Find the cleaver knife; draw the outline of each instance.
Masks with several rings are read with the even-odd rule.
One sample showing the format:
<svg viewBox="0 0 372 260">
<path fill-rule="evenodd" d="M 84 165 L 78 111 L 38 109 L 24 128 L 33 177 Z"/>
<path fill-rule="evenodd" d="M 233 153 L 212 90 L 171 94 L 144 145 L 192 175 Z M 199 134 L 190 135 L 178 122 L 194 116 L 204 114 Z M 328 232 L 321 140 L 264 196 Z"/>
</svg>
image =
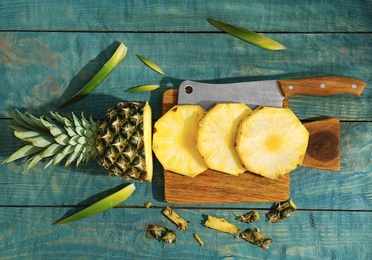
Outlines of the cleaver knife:
<svg viewBox="0 0 372 260">
<path fill-rule="evenodd" d="M 178 104 L 196 104 L 200 105 L 206 109 L 209 109 L 217 103 L 229 103 L 240 102 L 248 105 L 252 109 L 258 106 L 263 106 L 284 107 L 289 96 L 296 95 L 329 96 L 339 94 L 350 94 L 358 96 L 362 93 L 367 83 L 357 79 L 340 76 L 323 76 L 321 77 L 316 77 L 293 79 L 285 79 L 245 82 L 221 84 L 214 84 L 204 83 L 186 80 L 181 83 L 178 93 Z"/>
</svg>

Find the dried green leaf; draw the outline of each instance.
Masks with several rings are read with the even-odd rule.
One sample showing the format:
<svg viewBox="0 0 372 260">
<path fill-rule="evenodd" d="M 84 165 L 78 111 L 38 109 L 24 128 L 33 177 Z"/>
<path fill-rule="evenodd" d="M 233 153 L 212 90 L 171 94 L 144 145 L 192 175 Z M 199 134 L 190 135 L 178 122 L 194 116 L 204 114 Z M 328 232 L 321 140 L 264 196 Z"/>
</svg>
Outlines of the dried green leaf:
<svg viewBox="0 0 372 260">
<path fill-rule="evenodd" d="M 141 85 L 130 88 L 125 90 L 125 92 L 146 92 L 155 90 L 161 87 L 159 86 L 161 85 L 149 84 L 147 85 Z"/>
<path fill-rule="evenodd" d="M 249 30 L 244 28 L 225 23 L 212 19 L 207 19 L 207 21 L 223 31 L 242 40 L 259 47 L 270 50 L 282 50 L 287 48 L 278 42 L 266 37 Z"/>
<path fill-rule="evenodd" d="M 79 101 L 88 95 L 103 81 L 120 62 L 125 58 L 127 51 L 127 47 L 122 43 L 121 43 L 113 55 L 103 66 L 91 80 L 76 94 L 59 108 L 63 108 L 75 103 Z"/>
<path fill-rule="evenodd" d="M 135 189 L 135 187 L 133 183 L 128 185 L 122 189 L 104 198 L 82 210 L 62 220 L 58 221 L 53 224 L 65 224 L 71 222 L 80 220 L 97 214 L 108 210 L 118 205 L 124 201 L 132 194 Z"/>
<path fill-rule="evenodd" d="M 136 54 L 137 57 L 146 65 L 150 68 L 159 73 L 163 75 L 164 75 L 164 73 L 160 67 L 156 64 L 147 58 L 144 57 L 140 55 Z"/>
</svg>

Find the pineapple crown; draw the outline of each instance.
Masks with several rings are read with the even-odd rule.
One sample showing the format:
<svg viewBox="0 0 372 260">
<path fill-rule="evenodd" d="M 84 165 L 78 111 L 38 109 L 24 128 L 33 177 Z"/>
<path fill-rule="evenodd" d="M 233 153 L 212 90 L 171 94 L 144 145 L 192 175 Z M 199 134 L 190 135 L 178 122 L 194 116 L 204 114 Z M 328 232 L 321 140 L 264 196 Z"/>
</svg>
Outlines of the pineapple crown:
<svg viewBox="0 0 372 260">
<path fill-rule="evenodd" d="M 8 158 L 4 162 L 10 162 L 25 157 L 29 156 L 29 163 L 27 170 L 31 168 L 40 161 L 45 158 L 49 159 L 45 165 L 44 169 L 51 165 L 59 164 L 64 159 L 66 159 L 65 166 L 69 166 L 72 162 L 76 161 L 76 167 L 82 162 L 85 163 L 96 156 L 96 150 L 94 145 L 95 141 L 94 137 L 97 127 L 97 123 L 90 117 L 88 121 L 82 112 L 81 119 L 77 118 L 73 112 L 70 119 L 62 116 L 57 113 L 50 112 L 50 116 L 44 116 L 37 118 L 28 113 L 23 114 L 16 109 L 13 117 L 14 121 L 10 125 L 14 130 L 15 136 L 26 143 Z"/>
</svg>

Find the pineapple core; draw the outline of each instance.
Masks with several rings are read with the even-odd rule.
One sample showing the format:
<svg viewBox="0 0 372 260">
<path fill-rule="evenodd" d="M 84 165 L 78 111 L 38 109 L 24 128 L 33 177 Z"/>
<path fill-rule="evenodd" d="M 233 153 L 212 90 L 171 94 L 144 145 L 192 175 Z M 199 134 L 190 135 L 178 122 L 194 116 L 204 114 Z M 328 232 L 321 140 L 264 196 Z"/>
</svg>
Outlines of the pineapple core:
<svg viewBox="0 0 372 260">
<path fill-rule="evenodd" d="M 309 134 L 307 130 L 293 112 L 288 108 L 261 107 L 254 110 L 251 115 L 242 120 L 238 128 L 238 132 L 236 140 L 236 149 L 244 165 L 248 171 L 273 179 L 277 178 L 284 175 L 297 168 L 298 165 L 301 165 L 308 145 Z"/>
</svg>

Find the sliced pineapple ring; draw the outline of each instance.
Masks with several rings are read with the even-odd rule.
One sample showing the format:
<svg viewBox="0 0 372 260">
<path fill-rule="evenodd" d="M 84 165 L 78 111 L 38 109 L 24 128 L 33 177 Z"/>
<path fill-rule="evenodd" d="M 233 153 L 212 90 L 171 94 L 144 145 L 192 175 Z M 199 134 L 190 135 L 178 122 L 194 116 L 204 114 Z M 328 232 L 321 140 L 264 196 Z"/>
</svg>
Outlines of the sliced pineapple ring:
<svg viewBox="0 0 372 260">
<path fill-rule="evenodd" d="M 200 121 L 204 116 L 206 112 L 201 106 L 195 105 L 179 105 L 175 106 L 162 116 L 154 125 L 153 144 L 153 150 L 157 158 L 165 170 L 169 170 L 187 176 L 194 177 L 200 173 L 208 169 L 206 164 L 196 147 L 196 137 Z"/>
<path fill-rule="evenodd" d="M 308 144 L 309 134 L 307 130 L 293 112 L 288 108 L 261 107 L 254 110 L 252 114 L 242 121 L 238 128 L 238 132 L 236 142 L 236 149 L 245 167 L 250 171 L 272 179 L 275 179 L 290 172 L 302 163 Z"/>
<path fill-rule="evenodd" d="M 197 145 L 199 152 L 200 152 L 209 168 L 234 175 L 238 175 L 246 171 L 245 167 L 244 167 L 234 146 L 235 146 L 236 135 L 238 126 L 241 120 L 249 115 L 252 111 L 248 106 L 242 103 L 221 103 L 216 105 L 206 113 L 205 117 L 201 120 L 197 137 Z"/>
</svg>

